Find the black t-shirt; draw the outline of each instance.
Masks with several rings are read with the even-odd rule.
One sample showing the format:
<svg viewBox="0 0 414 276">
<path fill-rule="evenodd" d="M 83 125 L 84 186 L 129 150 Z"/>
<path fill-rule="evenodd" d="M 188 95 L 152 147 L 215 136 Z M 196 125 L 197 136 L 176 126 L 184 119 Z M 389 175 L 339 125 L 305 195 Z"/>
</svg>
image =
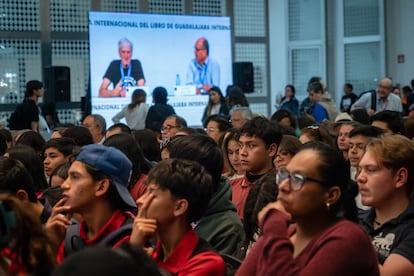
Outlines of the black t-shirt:
<svg viewBox="0 0 414 276">
<path fill-rule="evenodd" d="M 138 80 L 143 79 L 144 79 L 143 69 L 139 60 L 135 59 L 136 60 L 131 60 L 131 71 L 129 77 L 128 74 L 128 68 L 123 68 L 124 76 L 124 78 L 125 76 L 128 83 L 129 84 L 125 86 L 137 86 L 137 84 Z M 117 83 L 121 80 L 121 67 L 120 69 L 121 60 L 115 60 L 110 63 L 110 64 L 104 75 L 104 78 L 106 78 L 110 80 L 114 87 L 118 84 Z"/>
<path fill-rule="evenodd" d="M 352 93 L 350 95 L 346 95 L 342 96 L 340 104 L 340 109 L 346 108 L 347 109 L 346 112 L 350 112 L 350 109 L 353 103 L 354 103 L 358 100 L 358 96 L 356 94 Z"/>
<path fill-rule="evenodd" d="M 148 111 L 145 123 L 145 127 L 155 131 L 159 131 L 161 128 L 164 121 L 167 117 L 171 115 L 176 114 L 174 109 L 171 105 L 167 104 L 156 104 L 152 106 L 151 106 Z"/>
<path fill-rule="evenodd" d="M 386 222 L 378 228 L 374 230 L 373 225 L 375 217 L 375 210 L 371 209 L 366 211 L 362 211 L 359 215 L 360 223 L 367 231 L 372 240 L 373 245 L 377 253 L 378 259 L 380 264 L 383 264 L 388 256 L 393 253 L 398 254 L 406 258 L 414 264 L 414 202 L 411 202 L 407 209 L 397 217 Z"/>
<path fill-rule="evenodd" d="M 23 116 L 22 117 L 22 125 L 23 129 L 31 129 L 31 123 L 34 122 L 38 122 L 39 120 L 39 109 L 36 103 L 32 99 L 28 99 L 26 98 L 23 102 L 20 108 L 21 111 Z"/>
</svg>

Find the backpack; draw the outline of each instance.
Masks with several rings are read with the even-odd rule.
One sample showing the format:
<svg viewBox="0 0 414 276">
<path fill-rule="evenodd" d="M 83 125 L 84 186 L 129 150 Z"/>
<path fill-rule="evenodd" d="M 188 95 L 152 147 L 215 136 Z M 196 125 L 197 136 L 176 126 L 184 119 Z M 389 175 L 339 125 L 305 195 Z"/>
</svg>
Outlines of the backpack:
<svg viewBox="0 0 414 276">
<path fill-rule="evenodd" d="M 22 109 L 22 104 L 19 104 L 11 115 L 9 119 L 9 129 L 12 130 L 20 130 L 25 128 L 26 127 L 22 124 L 24 121 Z"/>
<path fill-rule="evenodd" d="M 66 257 L 73 253 L 74 253 L 82 249 L 86 246 L 85 242 L 81 239 L 80 234 L 80 223 L 70 225 L 67 229 L 66 234 L 64 241 L 64 256 Z M 126 223 L 116 230 L 112 232 L 98 243 L 96 244 L 103 245 L 112 246 L 126 235 L 131 233 L 133 227 L 133 223 Z"/>
<path fill-rule="evenodd" d="M 360 94 L 359 98 L 361 98 L 364 94 L 371 93 L 371 108 L 372 110 L 376 110 L 376 101 L 377 103 L 376 94 L 376 90 L 372 90 L 374 89 L 366 91 L 365 91 Z"/>
</svg>

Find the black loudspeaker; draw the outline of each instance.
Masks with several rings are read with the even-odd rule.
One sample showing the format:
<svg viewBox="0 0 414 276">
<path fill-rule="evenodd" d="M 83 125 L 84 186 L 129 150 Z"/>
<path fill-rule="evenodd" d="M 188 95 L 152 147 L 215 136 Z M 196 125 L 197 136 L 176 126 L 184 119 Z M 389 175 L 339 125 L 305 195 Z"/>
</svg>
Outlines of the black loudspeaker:
<svg viewBox="0 0 414 276">
<path fill-rule="evenodd" d="M 45 93 L 43 99 L 44 103 L 69 102 L 71 101 L 70 77 L 70 68 L 65 66 L 53 66 L 49 67 L 44 67 L 44 85 Z"/>
<path fill-rule="evenodd" d="M 233 64 L 233 85 L 240 87 L 244 92 L 245 93 L 250 93 L 254 92 L 254 76 L 253 63 L 251 62 L 236 62 L 234 63 Z"/>
</svg>

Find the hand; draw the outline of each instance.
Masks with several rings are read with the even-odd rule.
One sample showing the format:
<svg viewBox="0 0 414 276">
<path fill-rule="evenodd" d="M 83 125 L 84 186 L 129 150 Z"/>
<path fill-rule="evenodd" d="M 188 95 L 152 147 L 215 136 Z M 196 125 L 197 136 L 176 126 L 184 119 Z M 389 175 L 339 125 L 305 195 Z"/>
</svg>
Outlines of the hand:
<svg viewBox="0 0 414 276">
<path fill-rule="evenodd" d="M 147 192 L 141 197 L 137 201 L 137 205 L 139 206 L 138 213 L 135 219 L 134 218 L 134 223 L 130 239 L 131 244 L 143 247 L 148 251 L 145 247 L 145 241 L 151 238 L 155 235 L 157 228 L 157 223 L 156 219 L 147 218 L 147 214 L 148 208 L 152 201 L 155 196 L 151 193 Z"/>
<path fill-rule="evenodd" d="M 120 92 L 120 96 L 122 97 L 126 97 L 126 88 L 124 87 L 122 87 Z"/>
<path fill-rule="evenodd" d="M 115 87 L 114 86 L 113 92 L 113 96 L 118 97 L 116 96 L 125 97 L 126 95 L 126 91 L 125 87 L 122 87 L 122 85 L 121 80 L 120 83 L 119 81 Z"/>
<path fill-rule="evenodd" d="M 375 114 L 375 110 L 371 109 L 367 109 L 367 112 L 369 116 L 371 116 Z"/>
<path fill-rule="evenodd" d="M 280 201 L 277 201 L 269 203 L 258 213 L 258 221 L 260 222 L 266 215 L 271 209 L 275 209 L 280 211 L 287 215 L 289 218 L 289 220 L 291 220 L 291 216 L 290 213 L 287 212 L 283 205 Z"/>
<path fill-rule="evenodd" d="M 212 86 L 205 84 L 203 84 L 203 89 L 205 92 L 209 92 L 209 90 L 210 90 Z"/>
<path fill-rule="evenodd" d="M 51 240 L 54 242 L 56 247 L 58 247 L 64 239 L 66 234 L 66 230 L 68 226 L 72 224 L 71 219 L 72 215 L 70 212 L 72 207 L 64 205 L 66 200 L 62 199 L 57 202 L 55 206 L 53 207 L 51 215 L 46 223 L 45 228 L 46 232 Z"/>
</svg>

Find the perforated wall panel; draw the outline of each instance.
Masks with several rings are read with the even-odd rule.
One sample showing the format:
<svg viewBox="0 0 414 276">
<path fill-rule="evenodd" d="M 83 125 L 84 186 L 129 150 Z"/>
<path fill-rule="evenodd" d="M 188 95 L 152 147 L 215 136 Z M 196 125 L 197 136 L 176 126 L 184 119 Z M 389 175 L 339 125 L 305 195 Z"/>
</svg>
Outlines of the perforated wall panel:
<svg viewBox="0 0 414 276">
<path fill-rule="evenodd" d="M 193 3 L 193 12 L 195 15 L 214 16 L 219 16 L 224 14 L 222 11 L 222 5 L 221 0 L 194 0 Z"/>
<path fill-rule="evenodd" d="M 309 49 L 293 49 L 291 52 L 291 76 L 292 82 L 296 89 L 296 96 L 300 99 L 307 97 L 307 84 L 309 79 L 313 76 L 321 76 L 322 74 L 319 68 L 321 68 L 320 59 L 320 48 Z"/>
<path fill-rule="evenodd" d="M 358 0 L 348 0 L 344 2 L 344 31 L 345 37 L 375 35 L 379 35 L 379 4 L 378 0 L 366 0 L 362 1 Z"/>
<path fill-rule="evenodd" d="M 40 29 L 39 4 L 38 3 L 39 0 L 0 0 L 0 30 L 9 31 L 39 31 Z"/>
<path fill-rule="evenodd" d="M 175 14 L 183 14 L 184 12 L 184 0 L 171 0 L 167 1 L 159 0 L 148 0 L 148 12 L 153 13 Z"/>
<path fill-rule="evenodd" d="M 70 67 L 71 83 L 71 101 L 80 102 L 80 97 L 85 96 L 89 85 L 88 81 L 89 79 L 89 41 L 80 41 L 74 40 L 66 41 L 62 40 L 52 41 L 52 62 L 54 66 L 66 66 Z"/>
<path fill-rule="evenodd" d="M 82 118 L 82 113 L 80 109 L 59 109 L 61 110 L 57 110 L 58 116 L 59 119 L 61 124 L 67 124 L 69 123 L 73 124 L 80 125 L 80 121 Z"/>
<path fill-rule="evenodd" d="M 357 93 L 376 88 L 377 82 L 380 77 L 380 64 L 379 53 L 380 51 L 379 42 L 373 42 L 369 43 L 358 43 L 345 45 L 345 77 L 346 81 L 352 83 L 354 87 L 354 91 Z"/>
<path fill-rule="evenodd" d="M 253 113 L 257 113 L 256 114 L 265 116 L 267 118 L 270 111 L 268 111 L 268 108 L 266 103 L 250 103 L 249 106 Z"/>
<path fill-rule="evenodd" d="M 243 62 L 247 61 L 253 63 L 254 71 L 254 95 L 259 96 L 267 96 L 266 82 L 267 84 L 267 71 L 266 62 L 267 58 L 266 51 L 266 44 L 246 43 L 236 43 L 235 54 L 236 52 L 235 62 Z"/>
<path fill-rule="evenodd" d="M 288 1 L 288 13 L 289 41 L 301 41 L 306 40 L 321 39 L 321 30 L 320 25 L 322 18 L 320 2 L 315 0 L 311 1 L 307 0 L 295 0 L 291 1 Z"/>
<path fill-rule="evenodd" d="M 139 1 L 133 0 L 103 0 L 101 3 L 101 7 L 102 11 L 121 12 L 139 12 Z"/>
<path fill-rule="evenodd" d="M 88 32 L 88 12 L 91 8 L 91 0 L 84 0 L 80 1 L 76 0 L 50 0 L 50 10 L 51 18 L 50 22 L 52 31 L 61 32 Z"/>
<path fill-rule="evenodd" d="M 234 30 L 235 36 L 242 36 L 261 37 L 265 36 L 265 23 L 266 13 L 264 5 L 264 1 L 252 0 L 237 0 L 234 6 Z"/>
<path fill-rule="evenodd" d="M 40 80 L 42 79 L 41 64 L 41 55 L 40 40 L 23 40 L 19 39 L 7 40 L 0 39 L 0 43 L 5 48 L 0 50 L 0 80 L 3 83 L 0 90 L 1 103 L 20 103 L 24 97 L 25 85 L 28 80 L 36 79 Z"/>
</svg>

